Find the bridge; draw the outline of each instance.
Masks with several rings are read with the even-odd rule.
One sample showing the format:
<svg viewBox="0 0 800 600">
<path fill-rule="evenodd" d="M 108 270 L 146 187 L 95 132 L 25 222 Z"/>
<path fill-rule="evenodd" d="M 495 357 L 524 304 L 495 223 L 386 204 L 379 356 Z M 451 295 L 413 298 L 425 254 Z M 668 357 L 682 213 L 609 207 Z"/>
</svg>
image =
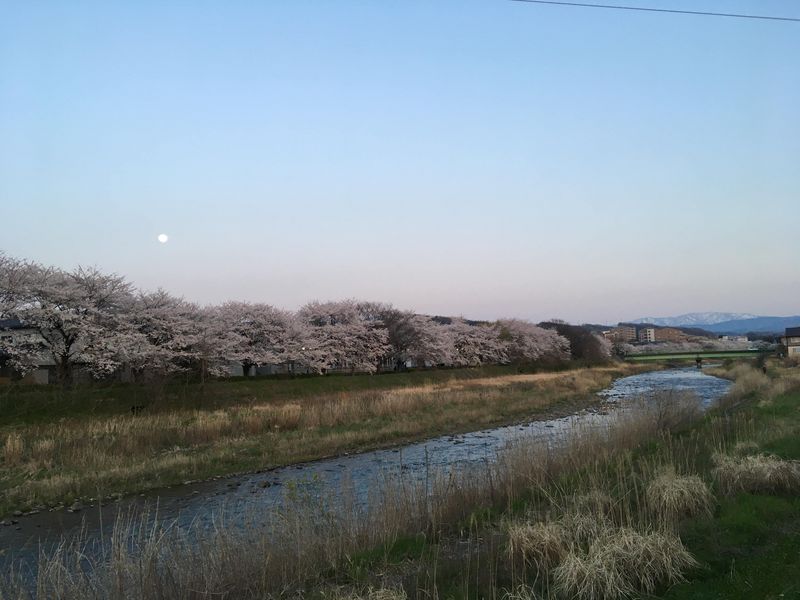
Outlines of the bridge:
<svg viewBox="0 0 800 600">
<path fill-rule="evenodd" d="M 756 358 L 762 355 L 767 355 L 771 352 L 760 350 L 744 350 L 740 351 L 716 351 L 694 352 L 639 354 L 635 355 L 629 354 L 623 358 L 627 361 L 636 362 L 682 360 L 695 361 L 699 358 L 703 360 L 708 359 L 748 358 Z"/>
</svg>

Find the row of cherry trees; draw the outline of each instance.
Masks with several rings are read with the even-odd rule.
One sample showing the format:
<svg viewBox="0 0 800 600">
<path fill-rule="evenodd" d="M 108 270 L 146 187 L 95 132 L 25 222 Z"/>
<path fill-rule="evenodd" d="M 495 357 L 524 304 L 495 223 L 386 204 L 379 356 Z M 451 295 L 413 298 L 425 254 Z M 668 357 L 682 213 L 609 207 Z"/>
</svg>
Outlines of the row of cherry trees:
<svg viewBox="0 0 800 600">
<path fill-rule="evenodd" d="M 70 382 L 77 365 L 101 379 L 126 368 L 135 378 L 184 372 L 224 375 L 231 362 L 241 364 L 245 373 L 261 365 L 285 365 L 285 369 L 324 373 L 332 369 L 373 372 L 382 366 L 399 367 L 409 361 L 418 366 L 470 366 L 569 359 L 569 341 L 557 333 L 521 320 L 509 319 L 488 323 L 471 322 L 461 318 L 428 317 L 380 303 L 351 300 L 309 303 L 294 313 L 261 303 L 233 302 L 203 307 L 163 291 L 143 292 L 118 275 L 87 267 L 68 271 L 0 255 L 0 318 L 21 323 L 28 335 L 5 336 L 0 348 L 15 369 L 25 373 L 47 358 L 55 364 L 61 381 Z"/>
</svg>

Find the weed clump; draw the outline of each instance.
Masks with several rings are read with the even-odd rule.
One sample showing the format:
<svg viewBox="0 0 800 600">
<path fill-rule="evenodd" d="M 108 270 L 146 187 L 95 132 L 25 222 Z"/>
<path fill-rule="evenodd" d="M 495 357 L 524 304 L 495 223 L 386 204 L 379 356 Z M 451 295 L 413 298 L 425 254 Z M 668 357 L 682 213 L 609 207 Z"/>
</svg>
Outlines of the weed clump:
<svg viewBox="0 0 800 600">
<path fill-rule="evenodd" d="M 714 454 L 713 459 L 715 466 L 712 473 L 724 494 L 732 494 L 743 492 L 789 493 L 800 490 L 800 462 L 784 460 L 772 455 L 760 454 L 739 457 L 719 454 Z"/>
<path fill-rule="evenodd" d="M 528 524 L 516 524 L 509 527 L 509 551 L 512 557 L 521 557 L 526 567 L 533 567 L 538 574 L 546 573 L 560 562 L 568 551 L 568 540 L 562 526 L 554 521 Z"/>
<path fill-rule="evenodd" d="M 678 475 L 673 467 L 668 467 L 649 483 L 646 490 L 646 496 L 647 504 L 654 513 L 661 524 L 667 525 L 672 524 L 682 518 L 704 514 L 711 515 L 713 511 L 714 498 L 705 482 L 696 475 Z"/>
<path fill-rule="evenodd" d="M 564 596 L 581 600 L 592 600 L 626 598 L 637 591 L 652 593 L 660 583 L 675 583 L 685 580 L 683 573 L 688 569 L 697 565 L 696 561 L 684 547 L 679 538 L 672 534 L 654 532 L 650 533 L 641 533 L 629 528 L 615 528 L 609 530 L 592 544 L 586 554 L 576 550 L 570 552 L 553 572 L 555 587 Z"/>
<path fill-rule="evenodd" d="M 405 591 L 399 588 L 377 588 L 379 589 L 369 588 L 365 593 L 338 593 L 332 596 L 333 600 L 407 600 L 408 597 Z"/>
<path fill-rule="evenodd" d="M 23 454 L 24 445 L 22 437 L 17 432 L 12 432 L 7 435 L 3 448 L 3 456 L 4 462 L 8 465 L 15 465 L 20 462 Z"/>
<path fill-rule="evenodd" d="M 733 450 L 734 454 L 739 456 L 743 456 L 755 454 L 759 451 L 760 447 L 757 442 L 751 441 L 739 441 L 734 445 Z"/>
</svg>

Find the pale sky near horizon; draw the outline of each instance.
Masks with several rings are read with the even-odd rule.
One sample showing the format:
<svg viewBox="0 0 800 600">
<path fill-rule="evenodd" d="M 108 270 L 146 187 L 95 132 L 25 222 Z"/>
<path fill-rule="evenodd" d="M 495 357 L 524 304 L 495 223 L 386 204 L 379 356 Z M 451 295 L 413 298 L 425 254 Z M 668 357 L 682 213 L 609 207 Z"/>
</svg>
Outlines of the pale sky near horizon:
<svg viewBox="0 0 800 600">
<path fill-rule="evenodd" d="M 201 303 L 243 298 L 293 309 L 309 300 L 351 297 L 385 301 L 424 313 L 602 322 L 712 310 L 777 315 L 800 314 L 800 23 L 626 12 L 537 5 L 500 0 L 385 1 L 153 2 L 4 2 L 0 22 L 0 251 L 62 267 L 90 264 L 125 275 L 143 289 L 163 288 Z M 630 5 L 800 16 L 800 3 L 789 0 L 625 0 Z"/>
</svg>

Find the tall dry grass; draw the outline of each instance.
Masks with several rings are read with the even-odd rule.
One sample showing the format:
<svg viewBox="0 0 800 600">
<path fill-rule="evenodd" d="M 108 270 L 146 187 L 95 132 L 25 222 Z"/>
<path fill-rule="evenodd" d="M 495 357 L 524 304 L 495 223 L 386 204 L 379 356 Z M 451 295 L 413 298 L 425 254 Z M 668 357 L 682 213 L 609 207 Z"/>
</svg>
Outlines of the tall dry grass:
<svg viewBox="0 0 800 600">
<path fill-rule="evenodd" d="M 683 518 L 701 515 L 712 515 L 715 502 L 714 497 L 706 483 L 697 475 L 678 475 L 673 466 L 667 466 L 647 485 L 646 492 L 647 505 L 652 510 L 659 525 L 666 526 L 672 525 Z"/>
<path fill-rule="evenodd" d="M 372 447 L 434 434 L 474 428 L 525 417 L 608 384 L 612 373 L 605 369 L 584 369 L 571 372 L 508 376 L 448 382 L 405 388 L 330 394 L 296 401 L 251 402 L 216 410 L 190 410 L 69 419 L 17 428 L 6 436 L 0 469 L 24 481 L 5 491 L 6 509 L 69 501 L 78 497 L 140 490 L 218 474 L 257 469 L 326 456 L 361 447 Z"/>
<path fill-rule="evenodd" d="M 800 373 L 790 369 L 780 369 L 776 372 L 775 368 L 765 373 L 748 363 L 740 363 L 725 369 L 718 369 L 718 374 L 732 379 L 734 383 L 729 393 L 725 396 L 720 404 L 720 408 L 725 411 L 736 410 L 755 398 L 763 405 L 769 405 L 776 397 L 800 388 Z"/>
<path fill-rule="evenodd" d="M 42 552 L 32 576 L 18 569 L 1 583 L 3 598 L 224 598 L 287 597 L 329 587 L 331 573 L 346 573 L 354 556 L 389 546 L 398 539 L 418 535 L 445 548 L 426 568 L 436 572 L 438 561 L 470 561 L 473 552 L 481 556 L 481 568 L 503 571 L 505 591 L 495 586 L 482 596 L 503 598 L 569 597 L 574 598 L 622 598 L 637 593 L 649 593 L 682 579 L 695 563 L 675 533 L 675 524 L 686 515 L 702 515 L 713 507 L 700 473 L 708 473 L 707 458 L 715 452 L 731 456 L 755 436 L 756 426 L 748 415 L 724 414 L 676 437 L 669 429 L 686 427 L 698 414 L 687 397 L 682 403 L 663 401 L 619 414 L 606 425 L 577 430 L 553 444 L 536 439 L 519 440 L 481 468 L 456 473 L 432 472 L 424 479 L 389 478 L 373 489 L 366 507 L 357 502 L 355 491 L 345 486 L 336 498 L 319 498 L 311 488 L 290 489 L 280 510 L 251 516 L 249 522 L 232 524 L 219 514 L 211 531 L 142 520 L 121 520 L 107 543 L 90 549 L 78 539 L 67 542 L 54 551 Z M 384 572 L 367 584 L 334 591 L 352 597 L 368 597 L 372 593 L 402 593 L 397 579 Z M 504 511 L 506 523 L 464 532 L 464 523 L 486 508 Z M 435 575 L 406 590 L 422 596 L 438 597 Z M 658 442 L 658 452 L 639 456 L 636 449 Z"/>
<path fill-rule="evenodd" d="M 54 551 L 43 552 L 36 565 L 34 597 L 138 599 L 165 598 L 259 598 L 306 590 L 324 581 L 324 574 L 344 568 L 351 556 L 370 548 L 383 547 L 402 537 L 423 533 L 432 540 L 459 528 L 459 524 L 481 507 L 511 507 L 521 499 L 547 491 L 551 512 L 568 508 L 558 526 L 570 536 L 561 548 L 546 549 L 546 543 L 536 539 L 536 527 L 527 531 L 527 538 L 517 535 L 526 564 L 551 573 L 572 553 L 582 560 L 597 560 L 601 548 L 591 551 L 590 542 L 601 538 L 610 542 L 635 520 L 632 509 L 622 508 L 595 491 L 609 489 L 608 461 L 629 461 L 630 450 L 643 442 L 666 434 L 651 414 L 644 413 L 639 424 L 632 413 L 599 427 L 577 430 L 554 446 L 536 438 L 517 442 L 494 461 L 465 472 L 430 472 L 426 478 L 390 478 L 372 490 L 367 505 L 357 503 L 355 491 L 345 485 L 338 496 L 320 498 L 311 487 L 284 490 L 288 496 L 277 511 L 254 515 L 245 524 L 229 525 L 224 514 L 218 515 L 210 531 L 200 527 L 184 529 L 168 523 L 145 520 L 120 520 L 108 542 L 88 549 L 80 539 L 66 542 Z M 26 597 L 25 570 L 16 570 L 4 583 L 5 597 Z M 560 476 L 581 471 L 582 496 L 558 487 Z M 609 517 L 582 520 L 575 506 L 603 506 Z M 615 564 L 622 564 L 622 555 L 614 555 Z M 674 575 L 653 575 L 660 581 Z M 576 552 L 581 543 L 587 550 Z"/>
<path fill-rule="evenodd" d="M 764 454 L 737 456 L 721 454 L 715 454 L 713 458 L 715 466 L 712 472 L 715 479 L 723 492 L 727 494 L 734 494 L 740 492 L 791 493 L 800 491 L 800 461 L 784 460 L 777 457 Z"/>
<path fill-rule="evenodd" d="M 24 444 L 22 436 L 16 432 L 12 432 L 7 434 L 3 448 L 3 459 L 5 464 L 13 466 L 19 464 L 23 456 Z"/>
</svg>

